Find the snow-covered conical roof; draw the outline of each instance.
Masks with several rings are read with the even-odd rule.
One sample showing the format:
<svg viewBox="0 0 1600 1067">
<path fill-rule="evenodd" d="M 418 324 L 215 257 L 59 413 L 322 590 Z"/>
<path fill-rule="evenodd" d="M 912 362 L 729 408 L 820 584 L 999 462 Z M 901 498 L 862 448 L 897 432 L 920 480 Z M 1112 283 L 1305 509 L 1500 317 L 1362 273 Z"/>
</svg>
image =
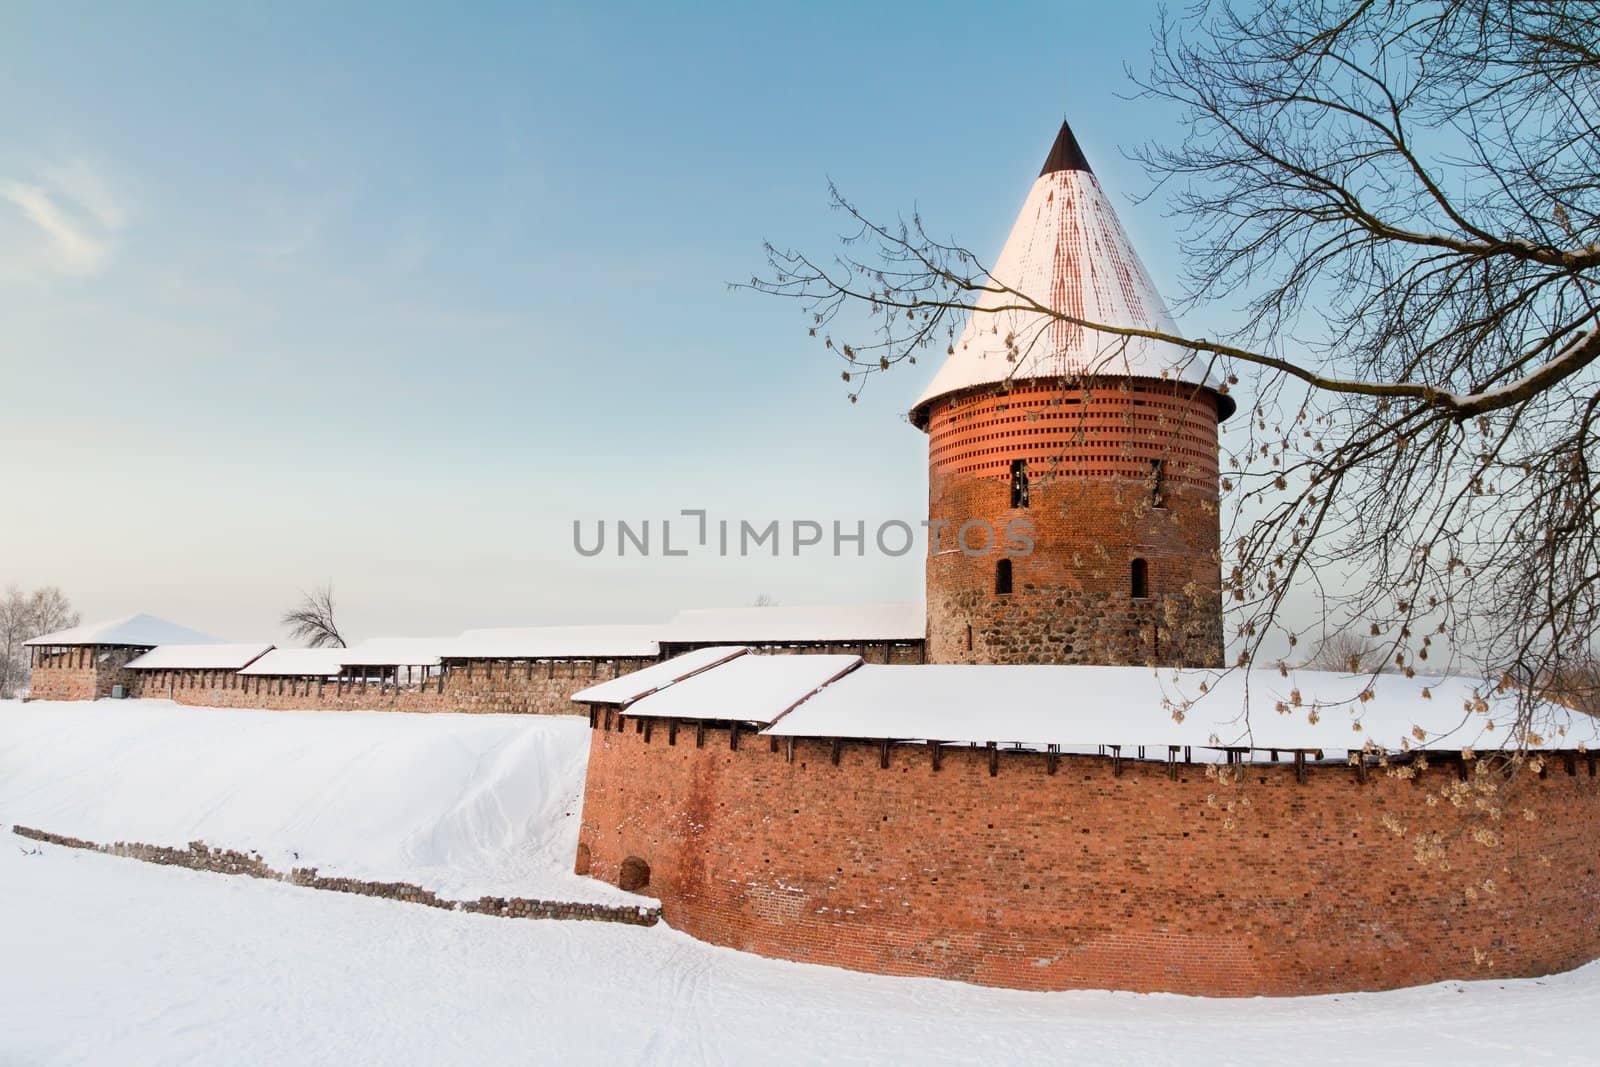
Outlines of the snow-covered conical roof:
<svg viewBox="0 0 1600 1067">
<path fill-rule="evenodd" d="M 1128 240 L 1112 205 L 1065 121 L 989 276 L 997 283 L 1063 313 L 1105 325 L 1148 329 L 1176 335 L 1179 329 Z M 925 425 L 927 404 L 935 398 L 977 386 L 1034 378 L 1051 378 L 1084 373 L 1177 380 L 1217 388 L 1208 375 L 1208 360 L 1171 343 L 1138 338 L 1129 339 L 1066 323 L 1034 311 L 993 310 L 1022 302 L 1010 293 L 984 293 L 942 368 L 912 408 L 912 420 Z M 1224 419 L 1235 405 L 1223 395 Z"/>
<path fill-rule="evenodd" d="M 74 627 L 28 640 L 24 645 L 53 647 L 78 646 L 155 647 L 166 644 L 221 644 L 219 639 L 148 614 L 141 613 Z"/>
</svg>

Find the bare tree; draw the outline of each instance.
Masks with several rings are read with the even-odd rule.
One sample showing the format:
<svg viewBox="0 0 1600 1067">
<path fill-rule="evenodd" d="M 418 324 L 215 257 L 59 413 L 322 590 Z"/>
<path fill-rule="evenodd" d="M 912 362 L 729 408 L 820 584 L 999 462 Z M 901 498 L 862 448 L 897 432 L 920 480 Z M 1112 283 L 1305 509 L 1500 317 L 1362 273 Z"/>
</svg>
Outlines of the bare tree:
<svg viewBox="0 0 1600 1067">
<path fill-rule="evenodd" d="M 59 588 L 52 586 L 39 587 L 26 595 L 13 584 L 0 597 L 0 699 L 9 699 L 28 683 L 30 669 L 25 642 L 39 636 L 77 625 L 80 617 L 72 609 L 69 601 Z"/>
<path fill-rule="evenodd" d="M 1343 631 L 1332 634 L 1322 641 L 1316 652 L 1304 665 L 1308 668 L 1357 674 L 1372 669 L 1383 661 L 1373 642 L 1359 635 Z"/>
<path fill-rule="evenodd" d="M 768 607 L 777 606 L 777 601 L 770 593 L 761 593 L 756 596 L 752 603 L 752 607 Z"/>
<path fill-rule="evenodd" d="M 1332 3 L 1288 0 L 1246 8 L 1200 2 L 1179 22 L 1161 21 L 1149 70 L 1133 79 L 1144 93 L 1181 109 L 1188 136 L 1137 152 L 1181 222 L 1186 285 L 1182 306 L 1243 306 L 1238 326 L 1219 339 L 1120 328 L 1076 318 L 988 273 L 969 249 L 930 237 L 922 218 L 878 223 L 832 188 L 832 205 L 849 220 L 841 249 L 827 258 L 767 245 L 770 272 L 748 287 L 800 301 L 813 336 L 842 359 L 852 401 L 869 377 L 924 354 L 946 354 L 966 315 L 1030 312 L 1039 326 L 1006 339 L 1017 363 L 1060 321 L 1101 331 L 1111 360 L 1134 337 L 1172 341 L 1246 397 L 1227 441 L 1222 488 L 1233 495 L 1222 570 L 1241 665 L 1314 632 L 1367 633 L 1387 664 L 1407 673 L 1469 664 L 1526 692 L 1593 657 L 1600 605 L 1600 81 L 1600 6 L 1576 2 Z M 1284 609 L 1291 591 L 1309 592 L 1320 607 L 1311 620 Z"/>
<path fill-rule="evenodd" d="M 290 628 L 291 636 L 306 643 L 307 647 L 318 648 L 328 647 L 342 648 L 349 647 L 336 622 L 333 587 L 330 582 L 302 594 L 301 602 L 282 616 L 281 622 Z"/>
</svg>

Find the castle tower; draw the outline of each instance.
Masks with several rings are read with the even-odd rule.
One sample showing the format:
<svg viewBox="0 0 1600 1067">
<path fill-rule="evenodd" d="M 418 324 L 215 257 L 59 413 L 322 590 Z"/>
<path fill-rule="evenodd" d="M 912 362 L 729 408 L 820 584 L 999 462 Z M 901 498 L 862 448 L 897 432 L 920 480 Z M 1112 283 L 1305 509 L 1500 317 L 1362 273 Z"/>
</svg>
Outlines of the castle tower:
<svg viewBox="0 0 1600 1067">
<path fill-rule="evenodd" d="M 1019 303 L 1015 295 L 986 293 L 943 366 L 909 415 L 929 436 L 930 551 L 926 575 L 929 662 L 1220 665 L 1223 653 L 1219 550 L 1218 426 L 1236 407 L 1208 375 L 1207 361 L 1171 344 L 1094 332 L 1032 311 L 989 310 Z M 1179 332 L 1065 122 L 992 271 L 994 280 L 1066 314 L 1109 325 Z"/>
</svg>

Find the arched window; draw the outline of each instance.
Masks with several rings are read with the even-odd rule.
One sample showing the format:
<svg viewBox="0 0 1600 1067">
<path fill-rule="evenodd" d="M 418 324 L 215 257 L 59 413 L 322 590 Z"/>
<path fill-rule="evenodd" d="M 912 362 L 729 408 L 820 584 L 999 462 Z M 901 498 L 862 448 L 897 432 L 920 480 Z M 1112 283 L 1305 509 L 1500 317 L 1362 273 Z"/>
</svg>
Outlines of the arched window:
<svg viewBox="0 0 1600 1067">
<path fill-rule="evenodd" d="M 1131 561 L 1131 596 L 1136 599 L 1146 599 L 1149 595 L 1148 566 L 1147 561 L 1141 558 L 1136 558 Z"/>
<path fill-rule="evenodd" d="M 1008 595 L 1012 593 L 1013 585 L 1013 563 L 1009 558 L 1001 558 L 996 565 L 995 590 L 996 595 Z"/>
</svg>

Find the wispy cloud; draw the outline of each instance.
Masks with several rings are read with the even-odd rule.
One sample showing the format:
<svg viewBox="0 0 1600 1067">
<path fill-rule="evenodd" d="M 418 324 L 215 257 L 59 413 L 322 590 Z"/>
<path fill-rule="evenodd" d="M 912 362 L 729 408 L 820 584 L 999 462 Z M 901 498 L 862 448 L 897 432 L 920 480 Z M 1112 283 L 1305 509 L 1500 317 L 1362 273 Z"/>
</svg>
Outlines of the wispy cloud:
<svg viewBox="0 0 1600 1067">
<path fill-rule="evenodd" d="M 113 258 L 119 233 L 127 226 L 129 212 L 125 201 L 100 171 L 80 159 L 40 168 L 32 180 L 0 180 L 0 207 L 9 204 L 15 215 L 31 224 L 38 240 L 34 255 L 37 267 L 76 277 L 87 277 L 105 270 Z"/>
</svg>

